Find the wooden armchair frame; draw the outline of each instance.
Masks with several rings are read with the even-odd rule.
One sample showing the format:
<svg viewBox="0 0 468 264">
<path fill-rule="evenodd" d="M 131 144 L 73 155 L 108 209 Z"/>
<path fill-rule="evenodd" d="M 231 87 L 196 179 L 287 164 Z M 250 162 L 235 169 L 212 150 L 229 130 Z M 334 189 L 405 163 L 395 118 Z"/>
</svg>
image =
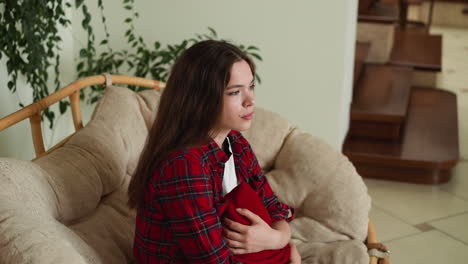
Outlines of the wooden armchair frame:
<svg viewBox="0 0 468 264">
<path fill-rule="evenodd" d="M 54 93 L 15 112 L 1 119 L 0 120 L 0 131 L 1 131 L 29 117 L 31 126 L 33 142 L 36 155 L 36 159 L 51 152 L 65 143 L 74 133 L 69 136 L 46 151 L 45 150 L 41 126 L 41 119 L 42 111 L 50 106 L 69 96 L 73 120 L 75 128 L 75 133 L 83 127 L 80 105 L 80 90 L 86 87 L 94 85 L 126 84 L 150 88 L 159 90 L 165 87 L 165 83 L 148 79 L 128 76 L 103 74 L 84 78 L 74 82 Z"/>
<path fill-rule="evenodd" d="M 70 137 L 83 127 L 80 105 L 80 90 L 86 87 L 94 85 L 101 85 L 122 84 L 139 86 L 159 90 L 165 88 L 165 83 L 145 78 L 117 75 L 104 74 L 83 78 L 74 82 L 56 92 L 13 113 L 1 119 L 0 120 L 0 131 L 12 126 L 25 119 L 29 118 L 31 126 L 33 142 L 36 155 L 35 159 L 39 158 L 53 151 L 61 146 L 68 141 Z M 75 132 L 58 143 L 46 151 L 44 147 L 43 138 L 41 127 L 41 115 L 43 110 L 52 105 L 67 97 L 70 99 L 73 120 L 75 128 Z M 377 239 L 375 230 L 373 224 L 369 218 L 367 243 L 377 243 Z M 370 264 L 377 264 L 377 258 L 372 256 L 370 259 Z"/>
</svg>

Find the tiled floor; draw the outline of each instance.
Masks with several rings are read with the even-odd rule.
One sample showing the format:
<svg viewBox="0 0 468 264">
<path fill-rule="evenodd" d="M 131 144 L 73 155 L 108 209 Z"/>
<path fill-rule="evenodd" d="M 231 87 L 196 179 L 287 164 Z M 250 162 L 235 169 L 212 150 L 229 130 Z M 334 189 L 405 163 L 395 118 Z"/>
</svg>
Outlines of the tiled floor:
<svg viewBox="0 0 468 264">
<path fill-rule="evenodd" d="M 453 172 L 452 179 L 449 183 L 437 186 L 433 186 L 410 184 L 377 180 L 365 180 L 373 201 L 373 207 L 370 216 L 376 227 L 378 239 L 386 244 L 391 250 L 391 262 L 401 264 L 413 264 L 468 263 L 468 29 L 462 29 L 442 27 L 433 27 L 430 33 L 443 35 L 443 70 L 437 77 L 437 87 L 449 90 L 457 94 L 458 106 L 459 136 L 461 160 Z"/>
</svg>

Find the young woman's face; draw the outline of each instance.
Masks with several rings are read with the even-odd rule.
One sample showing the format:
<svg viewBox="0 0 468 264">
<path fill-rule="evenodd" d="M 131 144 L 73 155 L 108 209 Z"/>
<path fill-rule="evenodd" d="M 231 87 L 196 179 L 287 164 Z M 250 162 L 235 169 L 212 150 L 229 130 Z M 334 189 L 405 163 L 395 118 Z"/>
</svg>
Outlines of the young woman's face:
<svg viewBox="0 0 468 264">
<path fill-rule="evenodd" d="M 223 96 L 223 108 L 219 128 L 220 130 L 229 132 L 230 130 L 245 131 L 250 127 L 254 111 L 254 78 L 250 66 L 246 61 L 242 60 L 233 64 L 230 73 L 230 79 Z"/>
</svg>

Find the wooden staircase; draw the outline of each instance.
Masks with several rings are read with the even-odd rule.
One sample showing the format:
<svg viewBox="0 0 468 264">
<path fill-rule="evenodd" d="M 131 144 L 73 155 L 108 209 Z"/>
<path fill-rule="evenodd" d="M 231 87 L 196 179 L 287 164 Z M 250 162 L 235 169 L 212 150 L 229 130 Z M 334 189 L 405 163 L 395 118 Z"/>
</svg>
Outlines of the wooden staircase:
<svg viewBox="0 0 468 264">
<path fill-rule="evenodd" d="M 371 47 L 368 43 L 357 42 L 356 48 L 353 98 L 350 114 L 350 127 L 343 146 L 343 152 L 355 166 L 358 172 L 364 177 L 427 184 L 437 184 L 449 181 L 451 168 L 455 166 L 459 158 L 457 107 L 456 96 L 450 92 L 433 88 L 415 86 L 412 81 L 414 72 L 422 70 L 432 72 L 441 71 L 441 58 L 442 42 L 441 36 L 432 36 L 425 33 L 419 34 L 396 30 L 393 47 L 387 62 L 382 64 L 366 63 L 366 57 Z M 383 14 L 386 18 L 377 18 L 374 23 L 388 23 L 383 21 L 390 21 L 388 14 L 398 14 L 398 6 L 390 5 L 382 7 L 383 3 L 379 2 L 378 10 L 387 10 Z M 367 24 L 371 21 L 369 13 L 376 14 L 376 11 L 366 11 L 361 5 L 360 12 L 365 14 Z M 398 22 L 393 20 L 392 22 L 397 28 Z M 376 7 L 370 4 L 369 9 Z"/>
<path fill-rule="evenodd" d="M 413 67 L 417 70 L 434 71 L 441 71 L 442 63 L 442 35 L 429 35 L 424 33 L 398 30 L 395 33 L 395 40 L 389 63 L 396 65 Z"/>
<path fill-rule="evenodd" d="M 355 137 L 363 137 L 383 139 L 399 139 L 401 130 L 407 115 L 411 86 L 412 68 L 381 65 L 366 65 L 365 69 L 353 92 L 353 100 L 351 108 L 350 126 L 349 135 Z"/>
</svg>

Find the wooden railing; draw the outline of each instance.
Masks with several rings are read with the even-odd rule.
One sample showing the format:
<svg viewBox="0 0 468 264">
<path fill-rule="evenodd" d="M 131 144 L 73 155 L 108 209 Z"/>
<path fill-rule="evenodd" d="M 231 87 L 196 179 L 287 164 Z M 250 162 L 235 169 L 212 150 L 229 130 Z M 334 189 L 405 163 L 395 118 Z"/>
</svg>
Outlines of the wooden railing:
<svg viewBox="0 0 468 264">
<path fill-rule="evenodd" d="M 0 120 L 0 131 L 1 131 L 27 118 L 30 122 L 34 147 L 36 155 L 36 159 L 50 152 L 63 145 L 73 134 L 58 143 L 47 151 L 45 149 L 41 126 L 41 116 L 43 110 L 69 96 L 73 120 L 75 129 L 75 133 L 83 127 L 80 106 L 80 90 L 93 85 L 101 85 L 122 84 L 140 86 L 159 90 L 165 87 L 165 83 L 153 80 L 143 78 L 127 76 L 103 74 L 84 78 L 74 82 L 56 92 L 13 113 L 1 119 Z"/>
</svg>

